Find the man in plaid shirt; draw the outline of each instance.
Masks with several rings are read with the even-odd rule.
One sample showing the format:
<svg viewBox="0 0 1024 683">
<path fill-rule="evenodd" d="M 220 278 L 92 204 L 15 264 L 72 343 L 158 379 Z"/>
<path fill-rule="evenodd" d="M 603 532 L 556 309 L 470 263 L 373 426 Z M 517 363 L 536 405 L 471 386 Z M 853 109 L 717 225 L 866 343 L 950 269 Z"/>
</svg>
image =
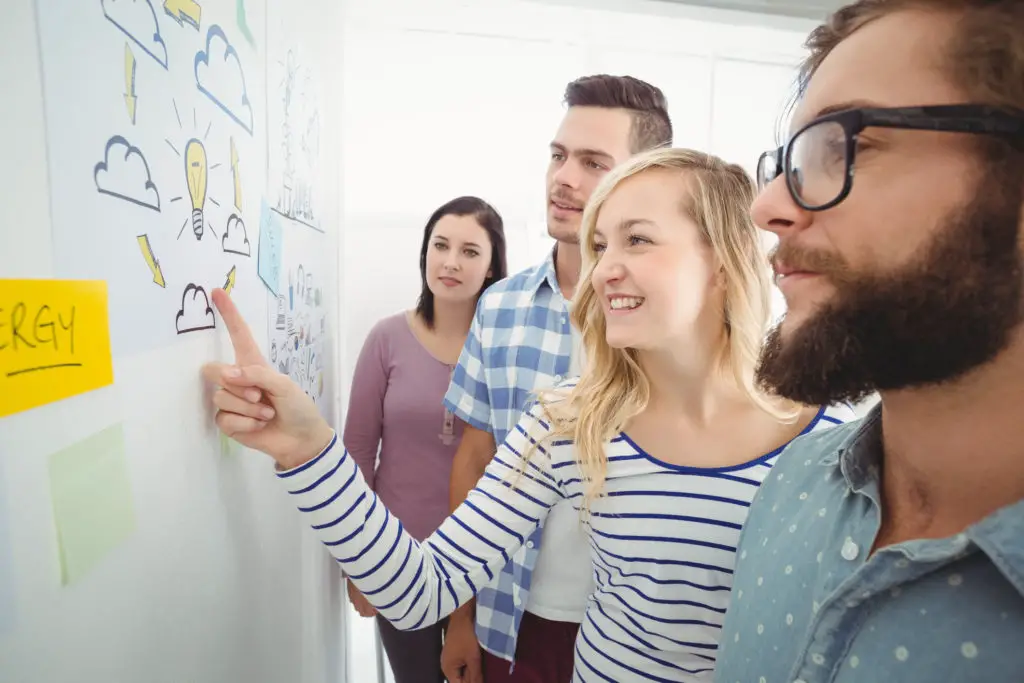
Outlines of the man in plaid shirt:
<svg viewBox="0 0 1024 683">
<path fill-rule="evenodd" d="M 604 174 L 636 153 L 672 143 L 672 132 L 664 94 L 657 88 L 635 78 L 600 75 L 577 79 L 567 86 L 564 99 L 568 109 L 552 143 L 547 179 L 547 229 L 557 246 L 544 262 L 494 284 L 481 296 L 471 328 L 444 401 L 445 407 L 467 424 L 453 463 L 450 498 L 453 510 L 465 500 L 519 416 L 533 392 L 578 374 L 582 363 L 578 331 L 569 324 L 569 304 L 580 275 L 581 258 L 578 237 L 583 207 Z M 442 655 L 442 668 L 452 683 L 566 683 L 572 677 L 574 642 L 593 583 L 589 543 L 568 500 L 554 507 L 543 525 L 490 583 L 480 588 L 475 604 L 468 604 L 451 615 Z"/>
</svg>

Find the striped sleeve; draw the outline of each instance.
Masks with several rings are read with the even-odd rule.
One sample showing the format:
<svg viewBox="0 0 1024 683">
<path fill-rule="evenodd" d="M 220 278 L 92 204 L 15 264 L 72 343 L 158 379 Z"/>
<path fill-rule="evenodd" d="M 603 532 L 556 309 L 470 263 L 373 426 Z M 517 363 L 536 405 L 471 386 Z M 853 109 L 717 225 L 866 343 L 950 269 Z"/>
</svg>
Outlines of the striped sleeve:
<svg viewBox="0 0 1024 683">
<path fill-rule="evenodd" d="M 278 477 L 309 524 L 349 578 L 383 616 L 403 631 L 425 628 L 451 613 L 494 577 L 545 518 L 551 506 L 566 496 L 556 478 L 547 449 L 539 445 L 525 462 L 523 457 L 530 442 L 541 439 L 549 428 L 532 413 L 523 413 L 518 424 L 499 448 L 481 480 L 467 498 L 429 538 L 418 544 L 368 487 L 352 457 L 336 439 L 317 458 L 294 469 L 278 472 Z"/>
</svg>

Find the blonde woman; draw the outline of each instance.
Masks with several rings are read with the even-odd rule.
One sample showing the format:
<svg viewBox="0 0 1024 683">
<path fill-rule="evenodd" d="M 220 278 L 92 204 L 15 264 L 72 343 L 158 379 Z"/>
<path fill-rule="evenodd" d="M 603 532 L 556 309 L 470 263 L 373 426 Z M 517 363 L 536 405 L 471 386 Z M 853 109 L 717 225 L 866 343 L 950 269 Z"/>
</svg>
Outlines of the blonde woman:
<svg viewBox="0 0 1024 683">
<path fill-rule="evenodd" d="M 302 393 L 256 359 L 239 358 L 234 367 L 207 366 L 207 378 L 231 390 L 217 392 L 218 424 L 229 435 L 276 458 L 280 481 L 326 546 L 379 612 L 401 629 L 417 629 L 438 621 L 465 601 L 503 565 L 558 500 L 573 500 L 591 539 L 595 586 L 576 643 L 574 681 L 607 680 L 712 681 L 720 630 L 729 601 L 736 544 L 751 500 L 784 447 L 799 434 L 828 427 L 854 417 L 849 407 L 800 406 L 759 393 L 754 381 L 755 365 L 769 318 L 767 259 L 748 211 L 755 192 L 751 178 L 740 168 L 703 153 L 675 148 L 644 153 L 608 174 L 586 207 L 581 235 L 584 269 L 572 311 L 589 360 L 582 377 L 541 395 L 499 449 L 485 475 L 461 507 L 421 544 L 414 541 L 365 486 L 354 463 Z M 263 390 L 278 414 L 265 422 L 235 395 L 255 386 Z M 247 332 L 227 300 L 218 293 L 216 300 L 237 343 L 247 349 Z"/>
</svg>

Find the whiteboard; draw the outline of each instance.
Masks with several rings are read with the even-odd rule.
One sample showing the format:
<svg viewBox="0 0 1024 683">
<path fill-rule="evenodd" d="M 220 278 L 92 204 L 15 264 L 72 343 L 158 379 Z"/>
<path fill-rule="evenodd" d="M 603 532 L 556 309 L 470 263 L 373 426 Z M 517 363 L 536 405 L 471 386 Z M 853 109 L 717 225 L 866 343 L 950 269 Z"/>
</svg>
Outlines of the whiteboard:
<svg viewBox="0 0 1024 683">
<path fill-rule="evenodd" d="M 302 44 L 319 82 L 321 116 L 340 115 L 331 72 L 338 67 L 342 6 L 330 0 L 309 0 L 300 9 L 282 0 L 91 0 L 8 0 L 0 33 L 5 69 L 0 124 L 14 132 L 6 148 L 17 162 L 0 168 L 0 198 L 10 219 L 0 223 L 0 278 L 103 280 L 108 286 L 114 384 L 0 418 L 0 679 L 5 683 L 296 681 L 315 683 L 337 680 L 343 669 L 343 599 L 336 569 L 278 486 L 268 459 L 219 436 L 198 372 L 203 361 L 232 359 L 220 318 L 202 299 L 213 287 L 228 287 L 267 353 L 273 341 L 267 312 L 277 299 L 258 272 L 261 206 L 281 194 L 268 172 L 268 150 L 280 140 L 267 125 L 267 63 L 280 46 Z M 337 388 L 340 246 L 338 193 L 321 192 L 317 230 L 283 216 L 279 269 L 286 275 L 302 265 L 319 297 L 305 298 L 296 366 L 326 416 L 340 422 Z M 339 138 L 327 132 L 314 160 L 323 187 L 340 185 Z"/>
<path fill-rule="evenodd" d="M 159 0 L 103 0 L 86 3 L 63 0 L 40 0 L 38 7 L 49 165 L 55 275 L 59 278 L 107 280 L 111 303 L 111 334 L 115 357 L 164 347 L 190 335 L 207 333 L 217 325 L 208 293 L 234 279 L 233 297 L 251 320 L 266 314 L 266 303 L 255 276 L 256 227 L 265 172 L 263 107 L 263 68 L 257 51 L 245 38 L 231 12 L 219 17 L 208 7 L 199 9 L 200 27 L 172 19 Z M 90 78 L 82 78 L 83 55 L 88 55 Z"/>
</svg>

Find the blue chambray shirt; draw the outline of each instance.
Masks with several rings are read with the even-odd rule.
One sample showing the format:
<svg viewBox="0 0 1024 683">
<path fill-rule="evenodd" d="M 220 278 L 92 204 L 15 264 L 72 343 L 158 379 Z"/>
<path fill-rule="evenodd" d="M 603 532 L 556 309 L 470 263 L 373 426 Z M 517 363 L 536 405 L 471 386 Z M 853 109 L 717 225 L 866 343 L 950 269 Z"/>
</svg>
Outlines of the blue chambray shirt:
<svg viewBox="0 0 1024 683">
<path fill-rule="evenodd" d="M 470 425 L 493 434 L 496 444 L 501 444 L 517 423 L 522 411 L 538 390 L 561 382 L 569 372 L 573 342 L 568 310 L 557 283 L 552 252 L 544 263 L 516 274 L 489 287 L 480 298 L 472 325 L 444 401 L 445 408 Z M 538 528 L 492 582 L 478 590 L 476 606 L 476 631 L 481 646 L 494 655 L 513 662 L 519 627 L 528 601 L 532 575 L 541 545 L 542 529 Z"/>
<path fill-rule="evenodd" d="M 1024 681 L 1024 500 L 998 510 L 960 534 L 939 540 L 913 540 L 884 548 L 868 558 L 880 525 L 881 412 L 878 406 L 863 420 L 799 438 L 783 453 L 753 503 L 741 537 L 732 598 L 724 626 L 714 683 L 995 683 Z"/>
</svg>

